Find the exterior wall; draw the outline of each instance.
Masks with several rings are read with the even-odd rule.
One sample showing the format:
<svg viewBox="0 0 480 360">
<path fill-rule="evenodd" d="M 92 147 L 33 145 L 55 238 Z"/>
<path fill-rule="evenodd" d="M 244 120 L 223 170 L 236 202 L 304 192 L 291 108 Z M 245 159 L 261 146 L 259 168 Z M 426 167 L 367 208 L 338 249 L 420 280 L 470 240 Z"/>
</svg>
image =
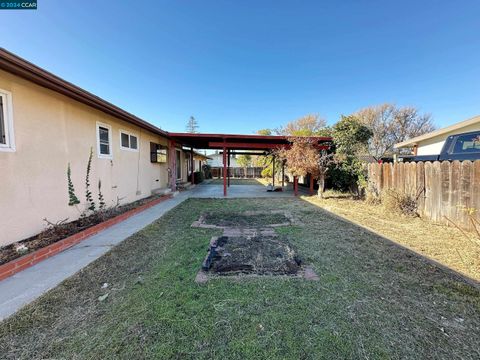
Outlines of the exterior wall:
<svg viewBox="0 0 480 360">
<path fill-rule="evenodd" d="M 440 154 L 443 146 L 448 136 L 456 134 L 474 131 L 480 131 L 480 122 L 475 124 L 443 134 L 432 138 L 421 141 L 418 144 L 417 155 L 436 155 Z"/>
<path fill-rule="evenodd" d="M 96 200 L 98 193 L 98 180 L 102 181 L 102 192 L 108 206 L 114 206 L 118 198 L 121 204 L 131 202 L 151 195 L 152 189 L 167 187 L 167 164 L 155 164 L 150 162 L 150 141 L 166 145 L 166 139 L 103 113 L 50 90 L 41 87 L 6 72 L 0 70 L 0 89 L 12 92 L 14 133 L 16 146 L 16 152 L 0 152 L 0 171 L 2 175 L 0 194 L 0 247 L 23 239 L 42 231 L 45 226 L 44 217 L 53 223 L 66 218 L 72 221 L 78 218 L 85 205 L 85 181 L 86 169 L 90 148 L 94 151 L 90 176 L 91 190 Z M 96 122 L 106 123 L 112 127 L 112 159 L 97 158 Z M 139 151 L 120 150 L 120 130 L 124 130 L 138 136 Z M 72 180 L 81 203 L 77 208 L 68 206 L 67 178 L 67 163 L 71 164 Z"/>
</svg>

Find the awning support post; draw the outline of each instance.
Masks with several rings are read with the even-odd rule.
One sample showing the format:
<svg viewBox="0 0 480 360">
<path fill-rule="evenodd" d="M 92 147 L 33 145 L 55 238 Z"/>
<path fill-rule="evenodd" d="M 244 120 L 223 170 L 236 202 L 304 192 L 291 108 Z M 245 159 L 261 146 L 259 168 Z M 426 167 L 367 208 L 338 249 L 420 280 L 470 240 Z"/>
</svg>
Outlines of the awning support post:
<svg viewBox="0 0 480 360">
<path fill-rule="evenodd" d="M 171 191 L 173 192 L 177 191 L 176 190 L 176 160 L 176 149 L 175 145 L 176 145 L 174 141 L 169 141 L 168 152 L 169 150 L 169 172 L 170 180 L 169 178 Z"/>
<path fill-rule="evenodd" d="M 227 169 L 227 185 L 229 188 L 230 184 L 230 163 L 231 151 L 229 148 L 228 152 Z"/>
<path fill-rule="evenodd" d="M 193 147 L 191 147 L 190 150 L 191 166 L 191 183 L 193 186 L 194 182 L 194 160 Z"/>
<path fill-rule="evenodd" d="M 275 156 L 273 156 L 272 173 L 272 183 L 274 189 L 275 187 Z"/>
<path fill-rule="evenodd" d="M 227 162 L 226 155 L 227 157 L 226 148 L 225 146 L 223 149 L 223 181 L 224 195 L 226 198 L 227 194 L 227 180 L 226 176 L 227 168 Z"/>
</svg>

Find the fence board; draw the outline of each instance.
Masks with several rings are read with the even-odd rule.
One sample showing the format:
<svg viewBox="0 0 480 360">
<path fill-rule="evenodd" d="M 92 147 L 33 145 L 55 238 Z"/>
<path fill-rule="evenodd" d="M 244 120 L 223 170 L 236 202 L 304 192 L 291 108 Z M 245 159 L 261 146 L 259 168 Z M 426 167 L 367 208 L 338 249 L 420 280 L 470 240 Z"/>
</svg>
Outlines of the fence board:
<svg viewBox="0 0 480 360">
<path fill-rule="evenodd" d="M 480 160 L 473 162 L 469 161 L 439 162 L 398 163 L 372 164 L 368 165 L 370 187 L 379 191 L 390 188 L 413 196 L 417 199 L 418 211 L 420 215 L 437 222 L 446 223 L 450 220 L 464 229 L 472 230 L 473 226 L 467 209 L 475 209 L 473 216 L 480 221 Z"/>
</svg>

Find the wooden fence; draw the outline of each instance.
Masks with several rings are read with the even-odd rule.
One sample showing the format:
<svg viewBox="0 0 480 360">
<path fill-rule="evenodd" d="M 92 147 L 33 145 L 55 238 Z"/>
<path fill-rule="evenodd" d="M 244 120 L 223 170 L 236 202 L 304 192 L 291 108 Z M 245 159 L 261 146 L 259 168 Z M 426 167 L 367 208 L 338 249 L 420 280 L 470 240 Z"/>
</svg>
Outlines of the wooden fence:
<svg viewBox="0 0 480 360">
<path fill-rule="evenodd" d="M 403 193 L 409 194 L 417 198 L 419 214 L 436 222 L 452 225 L 449 220 L 453 222 L 464 229 L 473 230 L 472 222 L 468 214 L 469 210 L 474 212 L 474 217 L 480 221 L 480 160 L 473 162 L 469 161 L 435 162 L 369 164 L 368 168 L 369 176 L 369 190 L 380 193 L 386 189 L 393 189 Z"/>
<path fill-rule="evenodd" d="M 261 177 L 261 173 L 263 169 L 262 167 L 250 167 L 244 168 L 236 167 L 234 168 L 232 167 L 228 170 L 231 178 L 257 178 Z M 211 167 L 212 178 L 219 178 L 223 177 L 223 167 Z"/>
</svg>

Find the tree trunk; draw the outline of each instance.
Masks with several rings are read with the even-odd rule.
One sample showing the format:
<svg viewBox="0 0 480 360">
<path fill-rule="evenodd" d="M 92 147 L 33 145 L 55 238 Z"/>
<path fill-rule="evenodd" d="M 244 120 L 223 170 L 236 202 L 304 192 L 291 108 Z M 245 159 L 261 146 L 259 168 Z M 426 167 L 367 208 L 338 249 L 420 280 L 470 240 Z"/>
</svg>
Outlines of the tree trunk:
<svg viewBox="0 0 480 360">
<path fill-rule="evenodd" d="M 323 198 L 324 191 L 325 185 L 325 177 L 324 175 L 320 175 L 319 180 L 318 178 L 317 184 L 319 185 L 318 190 L 318 196 L 319 198 Z"/>
</svg>

